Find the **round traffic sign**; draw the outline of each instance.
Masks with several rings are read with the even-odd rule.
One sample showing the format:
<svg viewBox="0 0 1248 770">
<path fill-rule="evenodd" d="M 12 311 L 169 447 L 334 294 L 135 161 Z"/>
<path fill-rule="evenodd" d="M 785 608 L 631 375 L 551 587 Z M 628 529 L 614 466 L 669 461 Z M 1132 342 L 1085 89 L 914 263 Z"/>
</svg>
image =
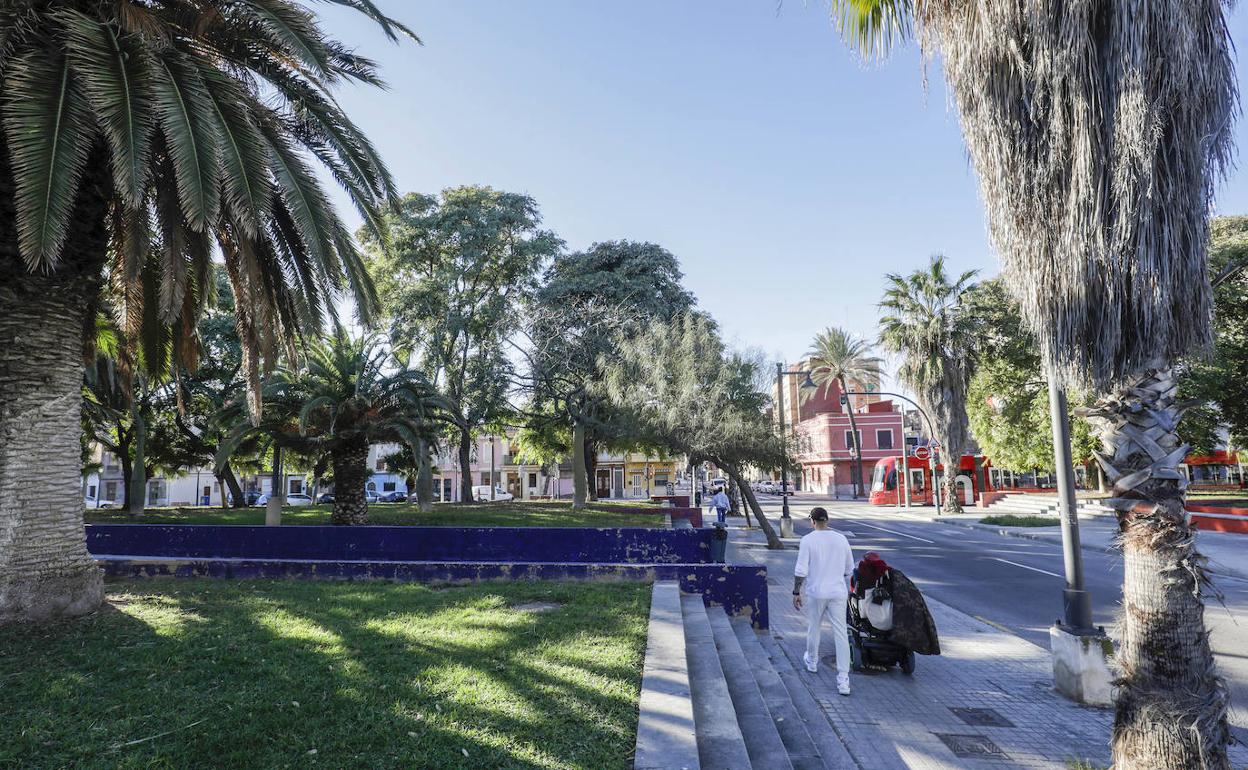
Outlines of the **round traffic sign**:
<svg viewBox="0 0 1248 770">
<path fill-rule="evenodd" d="M 925 460 L 931 457 L 931 450 L 925 446 L 920 446 L 915 448 L 913 455 L 916 459 Z"/>
</svg>

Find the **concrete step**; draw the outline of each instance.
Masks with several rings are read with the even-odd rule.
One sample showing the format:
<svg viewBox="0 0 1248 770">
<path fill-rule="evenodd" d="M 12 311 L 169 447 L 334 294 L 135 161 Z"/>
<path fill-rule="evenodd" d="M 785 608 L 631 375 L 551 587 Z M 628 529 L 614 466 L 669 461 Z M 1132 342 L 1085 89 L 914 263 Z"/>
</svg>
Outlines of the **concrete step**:
<svg viewBox="0 0 1248 770">
<path fill-rule="evenodd" d="M 686 653 L 688 647 L 684 629 L 681 596 L 677 582 L 660 580 L 653 585 L 647 643 L 639 703 L 639 716 L 634 756 L 634 770 L 701 770 Z"/>
<path fill-rule="evenodd" d="M 807 729 L 805 717 L 795 704 L 788 690 L 780 678 L 769 655 L 761 645 L 758 634 L 745 618 L 731 618 L 730 623 L 745 656 L 752 668 L 755 680 L 772 716 L 795 770 L 832 770 L 821 758 L 820 753 Z"/>
<path fill-rule="evenodd" d="M 720 662 L 753 770 L 795 770 L 793 762 L 789 759 L 788 750 L 778 731 L 776 722 L 755 680 L 751 665 L 743 652 L 727 616 L 721 608 L 709 608 L 707 614 Z"/>
<path fill-rule="evenodd" d="M 815 744 L 825 767 L 835 770 L 860 770 L 849 753 L 842 739 L 836 732 L 812 694 L 803 677 L 811 676 L 797 666 L 781 648 L 781 643 L 769 633 L 757 633 L 758 640 L 768 655 L 777 674 L 785 686 L 798 712 L 803 715 L 806 729 Z"/>
<path fill-rule="evenodd" d="M 717 652 L 706 608 L 700 595 L 683 595 L 680 600 L 683 617 L 688 669 L 699 761 L 703 770 L 751 770 L 751 763 Z"/>
</svg>

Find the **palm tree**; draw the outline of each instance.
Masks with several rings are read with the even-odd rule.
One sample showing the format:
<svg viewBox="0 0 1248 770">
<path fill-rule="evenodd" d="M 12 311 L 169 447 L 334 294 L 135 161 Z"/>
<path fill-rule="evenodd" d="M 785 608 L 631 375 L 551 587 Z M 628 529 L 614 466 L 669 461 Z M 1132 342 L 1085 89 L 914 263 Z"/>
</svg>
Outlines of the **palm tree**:
<svg viewBox="0 0 1248 770">
<path fill-rule="evenodd" d="M 835 382 L 843 395 L 848 392 L 848 380 L 860 383 L 873 383 L 879 380 L 881 359 L 872 355 L 870 343 L 836 327 L 830 327 L 817 334 L 807 355 L 812 381 L 823 389 L 826 396 Z M 855 498 L 863 496 L 862 461 L 859 434 L 852 402 L 846 402 L 852 436 L 853 480 Z"/>
<path fill-rule="evenodd" d="M 966 410 L 966 394 L 970 376 L 970 356 L 972 334 L 963 299 L 976 273 L 968 270 L 952 281 L 946 272 L 944 256 L 932 256 L 927 268 L 914 271 L 908 277 L 890 273 L 886 277 L 886 288 L 880 307 L 887 313 L 880 321 L 880 341 L 886 350 L 902 356 L 898 376 L 915 394 L 932 421 L 945 467 L 943 479 L 944 510 L 953 513 L 962 512 L 956 491 L 956 481 L 960 460 L 968 438 L 969 428 Z"/>
<path fill-rule="evenodd" d="M 320 325 L 342 292 L 353 292 L 362 314 L 371 310 L 375 297 L 356 249 L 307 160 L 312 156 L 329 170 L 369 223 L 377 224 L 380 205 L 397 197 L 390 177 L 373 147 L 335 103 L 329 90 L 345 80 L 379 85 L 374 64 L 325 34 L 314 15 L 292 0 L 7 0 L 0 7 L 0 404 L 0 572 L 0 621 L 80 614 L 93 610 L 102 599 L 102 577 L 84 548 L 81 499 L 77 492 L 84 319 L 89 319 L 105 280 L 126 300 L 121 314 L 126 333 L 152 351 L 164 345 L 193 365 L 196 314 L 213 292 L 213 252 L 218 251 L 229 275 L 256 409 L 261 371 L 278 341 Z M 391 38 L 409 31 L 381 14 L 370 0 L 328 0 L 358 10 L 378 23 Z M 38 490 L 25 480 L 41 478 Z"/>
<path fill-rule="evenodd" d="M 1123 611 L 1117 660 L 1121 673 L 1113 740 L 1114 766 L 1123 770 L 1158 767 L 1227 768 L 1226 688 L 1216 675 L 1204 625 L 1201 587 L 1206 579 L 1185 508 L 1185 480 L 1176 467 L 1187 450 L 1175 431 L 1185 408 L 1176 398 L 1175 366 L 1186 353 L 1209 346 L 1211 335 L 1206 225 L 1215 183 L 1229 165 L 1237 90 L 1223 0 L 1134 0 L 1055 7 L 1035 0 L 959 3 L 924 0 L 830 0 L 842 31 L 866 53 L 881 53 L 913 31 L 928 55 L 939 55 L 980 185 L 993 245 L 1004 261 L 1004 275 L 1041 347 L 1048 371 L 1062 384 L 1087 387 L 1099 400 L 1086 414 L 1099 430 L 1105 452 L 1098 458 L 1115 491 L 1110 503 L 1120 514 L 1124 560 Z"/>
<path fill-rule="evenodd" d="M 370 335 L 352 339 L 340 326 L 331 336 L 311 348 L 301 369 L 280 368 L 264 385 L 264 414 L 258 425 L 251 424 L 241 406 L 236 404 L 231 418 L 236 426 L 218 452 L 219 466 L 242 441 L 259 434 L 272 436 L 277 444 L 307 455 L 328 455 L 334 481 L 333 524 L 349 525 L 367 523 L 366 486 L 370 473 L 367 462 L 370 444 L 399 441 L 415 447 L 428 432 L 431 412 L 444 404 L 420 371 L 401 367 L 388 368 L 394 358 L 378 336 Z"/>
</svg>

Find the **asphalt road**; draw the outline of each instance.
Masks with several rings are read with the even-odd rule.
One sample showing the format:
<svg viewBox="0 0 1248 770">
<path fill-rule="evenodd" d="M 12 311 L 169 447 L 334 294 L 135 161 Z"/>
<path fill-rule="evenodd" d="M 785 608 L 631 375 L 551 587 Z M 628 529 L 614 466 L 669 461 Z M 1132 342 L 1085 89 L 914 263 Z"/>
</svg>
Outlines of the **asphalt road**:
<svg viewBox="0 0 1248 770">
<path fill-rule="evenodd" d="M 811 530 L 805 515 L 818 504 L 830 510 L 832 527 L 847 535 L 858 559 L 868 550 L 878 551 L 887 562 L 905 572 L 926 595 L 1049 649 L 1049 626 L 1062 615 L 1063 561 L 1059 544 L 1014 537 L 942 523 L 891 508 L 798 496 L 790 501 L 798 535 Z M 1240 739 L 1248 738 L 1248 581 L 1220 577 L 1218 586 L 1225 596 L 1225 608 L 1211 597 L 1207 598 L 1206 622 L 1212 630 L 1212 643 L 1220 667 L 1231 688 L 1233 724 Z M 1111 627 L 1121 602 L 1122 562 L 1118 553 L 1083 551 L 1085 582 L 1093 600 L 1094 623 Z M 769 519 L 778 523 L 780 509 L 779 498 L 761 498 Z"/>
</svg>

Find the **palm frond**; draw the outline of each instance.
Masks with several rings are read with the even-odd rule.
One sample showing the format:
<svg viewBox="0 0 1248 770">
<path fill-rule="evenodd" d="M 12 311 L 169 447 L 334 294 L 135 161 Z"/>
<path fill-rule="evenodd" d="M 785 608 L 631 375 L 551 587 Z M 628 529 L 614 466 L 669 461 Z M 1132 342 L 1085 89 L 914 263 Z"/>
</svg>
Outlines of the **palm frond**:
<svg viewBox="0 0 1248 770">
<path fill-rule="evenodd" d="M 153 60 L 151 82 L 156 108 L 168 148 L 173 160 L 178 190 L 183 212 L 191 229 L 201 231 L 211 226 L 217 218 L 219 203 L 219 173 L 216 126 L 214 110 L 198 69 L 174 54 L 168 53 Z"/>
<path fill-rule="evenodd" d="M 5 63 L 4 125 L 16 191 L 15 199 L 19 240 L 22 254 L 30 269 L 51 269 L 57 264 L 68 230 L 68 220 L 76 193 L 77 184 L 85 165 L 93 132 L 85 98 L 66 56 L 39 52 Z"/>
</svg>

